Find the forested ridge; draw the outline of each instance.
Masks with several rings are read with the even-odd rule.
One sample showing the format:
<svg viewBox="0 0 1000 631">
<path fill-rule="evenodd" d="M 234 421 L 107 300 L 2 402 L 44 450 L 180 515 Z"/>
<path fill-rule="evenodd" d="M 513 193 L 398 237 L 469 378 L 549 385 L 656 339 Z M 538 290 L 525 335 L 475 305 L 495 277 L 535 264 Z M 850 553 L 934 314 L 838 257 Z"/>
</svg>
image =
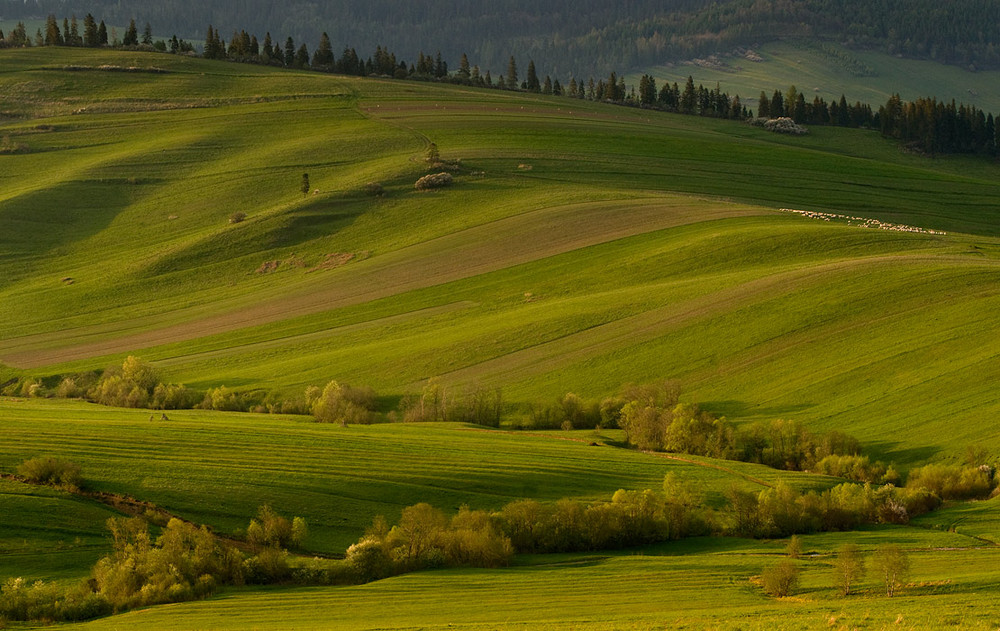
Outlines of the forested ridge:
<svg viewBox="0 0 1000 631">
<path fill-rule="evenodd" d="M 0 16 L 7 21 L 57 15 L 100 14 L 108 23 L 123 26 L 133 19 L 152 22 L 162 33 L 173 33 L 201 41 L 205 36 L 205 25 L 211 23 L 226 33 L 241 28 L 254 32 L 282 33 L 298 40 L 315 41 L 323 31 L 334 41 L 365 50 L 382 44 L 411 57 L 421 50 L 440 50 L 447 59 L 467 53 L 479 60 L 483 68 L 501 72 L 511 54 L 539 59 L 539 71 L 561 76 L 634 69 L 789 37 L 817 37 L 887 52 L 980 69 L 1000 67 L 1000 3 L 996 0 L 955 0 L 951 2 L 867 0 L 639 0 L 611 3 L 594 0 L 495 0 L 424 0 L 402 3 L 385 0 L 335 0 L 323 3 L 301 0 L 278 4 L 265 0 L 213 0 L 194 6 L 178 0 L 137 0 L 127 3 L 109 0 L 0 0 Z"/>
</svg>

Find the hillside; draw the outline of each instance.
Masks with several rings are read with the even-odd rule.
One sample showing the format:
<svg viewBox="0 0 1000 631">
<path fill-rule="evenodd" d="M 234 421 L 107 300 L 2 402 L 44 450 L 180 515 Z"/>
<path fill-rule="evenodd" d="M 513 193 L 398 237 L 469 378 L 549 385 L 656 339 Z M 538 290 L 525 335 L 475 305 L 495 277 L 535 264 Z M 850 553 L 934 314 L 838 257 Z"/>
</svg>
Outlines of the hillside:
<svg viewBox="0 0 1000 631">
<path fill-rule="evenodd" d="M 334 379 L 376 387 L 387 407 L 434 375 L 453 385 L 502 386 L 513 405 L 549 400 L 571 390 L 585 397 L 605 397 L 626 383 L 676 377 L 686 396 L 734 419 L 795 418 L 819 428 L 844 427 L 893 460 L 916 463 L 955 455 L 993 430 L 974 421 L 957 428 L 947 420 L 973 409 L 985 419 L 992 408 L 998 193 L 995 165 L 983 160 L 910 156 L 868 131 L 817 128 L 804 138 L 787 138 L 733 123 L 521 94 L 286 72 L 167 56 L 127 54 L 128 62 L 168 72 L 65 71 L 62 50 L 5 51 L 10 71 L 0 76 L 11 96 L 1 109 L 22 112 L 2 129 L 29 151 L 5 156 L 0 214 L 12 229 L 3 234 L 2 295 L 7 316 L 0 326 L 0 361 L 42 376 L 104 367 L 133 352 L 157 363 L 171 380 L 200 388 L 220 386 L 294 393 Z M 430 141 L 447 161 L 461 160 L 454 187 L 426 194 L 412 190 Z M 865 229 L 775 211 L 778 207 L 858 215 L 950 233 L 946 235 Z M 72 60 L 88 68 L 123 59 L 121 53 L 81 51 Z M 367 182 L 380 181 L 387 194 L 373 198 L 362 190 Z M 300 194 L 301 173 L 308 171 L 314 192 Z M 231 225 L 236 210 L 248 219 Z"/>
<path fill-rule="evenodd" d="M 10 150 L 0 155 L 0 378 L 37 377 L 35 392 L 54 392 L 64 374 L 102 370 L 139 354 L 170 380 L 202 391 L 222 385 L 260 400 L 290 399 L 331 380 L 374 387 L 382 420 L 436 376 L 445 389 L 501 388 L 507 425 L 496 430 L 454 422 L 336 426 L 301 416 L 170 409 L 168 421 L 147 411 L 28 396 L 0 397 L 0 575 L 77 582 L 111 546 L 100 525 L 118 512 L 89 496 L 23 484 L 9 476 L 26 459 L 45 454 L 79 463 L 89 492 L 124 495 L 239 539 L 262 503 L 307 520 L 310 535 L 302 558 L 341 555 L 380 514 L 394 522 L 406 506 L 426 501 L 453 515 L 462 505 L 495 511 L 512 500 L 605 500 L 618 489 L 661 489 L 666 473 L 694 486 L 708 509 L 728 516 L 727 494 L 779 485 L 821 492 L 843 479 L 734 462 L 625 449 L 621 430 L 515 431 L 533 422 L 533 411 L 571 391 L 593 401 L 618 393 L 624 384 L 677 379 L 682 397 L 745 427 L 751 421 L 796 420 L 812 431 L 841 430 L 859 438 L 864 454 L 894 463 L 902 472 L 927 463 L 959 463 L 976 444 L 994 461 L 1000 272 L 1000 166 L 987 158 L 917 156 L 867 130 L 817 127 L 804 137 L 779 136 L 746 124 L 523 93 L 290 71 L 138 52 L 33 48 L 0 51 L 0 136 Z M 825 625 L 986 628 L 994 623 L 998 499 L 952 504 L 909 523 L 805 535 L 801 594 L 775 600 L 760 590 L 761 572 L 783 556 L 784 541 L 700 537 L 618 552 L 519 555 L 508 569 L 434 569 L 356 586 L 233 586 L 204 601 L 148 608 L 86 624 L 82 627 L 243 628 L 403 627 L 635 629 L 661 625 L 770 627 L 779 614 L 792 628 Z M 870 557 L 883 542 L 901 544 L 911 556 L 914 570 L 902 597 L 887 599 L 871 574 L 850 599 L 836 597 L 830 579 L 834 551 L 852 541 Z M 417 178 L 446 170 L 455 181 L 443 189 L 416 191 Z"/>
</svg>

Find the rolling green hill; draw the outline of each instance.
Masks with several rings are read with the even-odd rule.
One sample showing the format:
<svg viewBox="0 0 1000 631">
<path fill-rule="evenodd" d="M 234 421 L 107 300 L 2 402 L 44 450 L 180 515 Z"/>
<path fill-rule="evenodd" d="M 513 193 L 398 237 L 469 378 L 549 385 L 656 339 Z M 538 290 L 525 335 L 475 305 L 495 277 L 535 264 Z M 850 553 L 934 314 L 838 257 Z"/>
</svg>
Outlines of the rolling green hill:
<svg viewBox="0 0 1000 631">
<path fill-rule="evenodd" d="M 550 399 L 571 390 L 589 398 L 612 394 L 624 383 L 680 378 L 687 396 L 735 419 L 787 417 L 855 432 L 878 454 L 905 464 L 946 457 L 995 431 L 977 421 L 993 412 L 999 191 L 995 165 L 978 159 L 910 157 L 868 131 L 824 129 L 794 140 L 741 125 L 567 100 L 424 84 L 338 78 L 135 53 L 33 49 L 5 52 L 6 111 L 16 115 L 1 130 L 27 151 L 3 156 L 3 237 L 0 360 L 40 375 L 101 368 L 133 352 L 158 363 L 173 382 L 294 392 L 333 379 L 371 385 L 388 398 L 417 390 L 425 379 L 440 375 L 447 384 L 502 385 L 513 404 Z M 459 166 L 454 187 L 433 192 L 413 191 L 429 141 Z M 942 231 L 948 235 L 867 229 L 774 211 L 781 207 L 865 216 Z M 166 72 L 113 72 L 92 69 L 110 63 Z M 383 183 L 383 198 L 363 193 L 369 181 Z M 314 192 L 300 194 L 301 173 L 308 171 Z M 247 220 L 228 223 L 238 210 Z M 971 416 L 956 427 L 948 419 Z"/>
<path fill-rule="evenodd" d="M 332 379 L 376 387 L 383 412 L 436 376 L 447 386 L 501 386 L 513 417 L 571 391 L 590 399 L 615 394 L 624 383 L 677 378 L 683 397 L 738 422 L 784 418 L 857 435 L 869 455 L 909 466 L 959 461 L 970 444 L 994 446 L 1000 286 L 1000 188 L 997 163 L 966 157 L 930 158 L 904 153 L 872 131 L 818 128 L 806 137 L 782 137 L 746 125 L 572 100 L 413 82 L 356 79 L 132 52 L 32 49 L 0 51 L 0 136 L 10 151 L 0 155 L 0 362 L 54 386 L 63 373 L 103 369 L 134 353 L 154 363 L 166 379 L 201 389 L 222 385 L 292 397 Z M 238 532 L 263 502 L 309 521 L 312 553 L 339 554 L 381 512 L 394 519 L 405 505 L 425 500 L 443 508 L 495 508 L 513 499 L 601 498 L 619 488 L 657 488 L 669 470 L 700 484 L 713 506 L 733 482 L 751 489 L 783 479 L 800 488 L 825 488 L 840 480 L 696 458 L 682 461 L 589 443 L 615 441 L 619 434 L 488 432 L 460 425 L 321 426 L 301 417 L 178 411 L 167 421 L 149 421 L 148 411 L 110 409 L 80 402 L 0 399 L 0 473 L 42 453 L 76 460 L 92 488 L 134 496 L 226 533 Z M 343 627 L 364 627 L 387 599 L 403 598 L 400 613 L 383 625 L 465 626 L 646 628 L 660 623 L 662 592 L 684 582 L 671 621 L 721 627 L 744 614 L 750 627 L 790 609 L 789 624 L 890 624 L 899 614 L 870 580 L 862 599 L 827 607 L 829 553 L 844 541 L 899 541 L 920 557 L 903 622 L 919 629 L 941 610 L 960 626 L 992 625 L 989 614 L 967 613 L 995 584 L 995 553 L 996 499 L 928 515 L 920 525 L 810 538 L 819 557 L 802 560 L 806 596 L 786 602 L 766 599 L 752 580 L 781 548 L 777 543 L 690 542 L 641 557 L 594 555 L 519 561 L 511 570 L 427 572 L 354 588 L 230 591 L 217 600 L 141 611 L 95 624 L 222 628 L 245 623 L 230 608 L 249 612 L 264 626 L 330 626 L 313 611 L 343 611 Z M 33 551 L 48 551 L 31 575 L 72 580 L 108 548 L 99 524 L 112 512 L 72 496 L 0 480 L 0 574 L 15 574 Z M 515 607 L 514 601 L 565 585 L 567 567 L 581 594 Z M 602 613 L 608 583 L 634 592 L 626 613 Z M 416 178 L 446 169 L 455 176 L 452 187 L 414 191 Z M 485 598 L 467 586 L 495 581 L 518 586 Z M 446 620 L 441 603 L 470 598 L 475 601 Z M 431 142 L 444 164 L 426 164 Z M 380 182 L 385 195 L 370 195 L 369 182 Z M 507 621 L 483 611 L 512 611 Z M 810 217 L 787 209 L 836 214 Z M 65 520 L 45 525 L 50 510 Z"/>
</svg>

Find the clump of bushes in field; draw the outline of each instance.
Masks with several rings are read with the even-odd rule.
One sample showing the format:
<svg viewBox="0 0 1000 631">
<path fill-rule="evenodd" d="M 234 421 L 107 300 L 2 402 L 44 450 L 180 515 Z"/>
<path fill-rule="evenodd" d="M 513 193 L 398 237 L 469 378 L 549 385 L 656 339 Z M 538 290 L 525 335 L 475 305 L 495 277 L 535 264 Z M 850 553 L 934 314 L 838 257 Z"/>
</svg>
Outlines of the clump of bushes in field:
<svg viewBox="0 0 1000 631">
<path fill-rule="evenodd" d="M 320 395 L 312 403 L 312 412 L 317 422 L 338 423 L 344 426 L 348 424 L 369 424 L 375 421 L 376 397 L 375 391 L 369 387 L 354 387 L 347 384 L 341 384 L 334 380 L 327 384 Z"/>
<path fill-rule="evenodd" d="M 43 456 L 26 460 L 17 466 L 17 474 L 30 482 L 38 484 L 48 484 L 76 488 L 83 487 L 83 480 L 80 466 L 68 460 L 58 459 L 51 456 Z"/>
<path fill-rule="evenodd" d="M 504 411 L 504 402 L 502 388 L 487 389 L 476 386 L 464 387 L 448 387 L 442 384 L 439 378 L 435 377 L 428 380 L 419 396 L 409 396 L 402 399 L 399 406 L 399 414 L 392 414 L 389 420 L 401 420 L 405 422 L 462 422 L 494 427 L 499 427 Z"/>
<path fill-rule="evenodd" d="M 254 554 L 247 556 L 231 544 L 218 538 L 207 529 L 172 517 L 155 540 L 150 534 L 147 522 L 140 518 L 115 517 L 106 521 L 113 544 L 113 551 L 94 566 L 87 581 L 69 589 L 41 581 L 30 584 L 19 578 L 10 578 L 0 588 L 0 620 L 82 620 L 138 607 L 205 597 L 224 585 L 263 584 L 295 580 L 295 574 L 288 562 L 285 545 L 300 545 L 306 535 L 306 524 L 299 516 L 290 521 L 264 505 L 246 531 Z"/>
<path fill-rule="evenodd" d="M 748 119 L 748 122 L 753 126 L 760 127 L 771 132 L 792 135 L 805 135 L 809 133 L 807 128 L 798 124 L 792 119 L 788 117 L 768 118 L 759 117 Z"/>
<path fill-rule="evenodd" d="M 496 567 L 507 565 L 514 553 L 510 540 L 498 528 L 488 512 L 472 510 L 464 506 L 450 519 L 440 510 L 424 502 L 403 509 L 398 525 L 389 528 L 383 518 L 377 518 L 362 539 L 347 549 L 346 562 L 358 580 L 364 582 L 418 569 L 449 566 Z"/>
<path fill-rule="evenodd" d="M 958 500 L 978 498 L 984 498 L 994 493 L 997 488 L 996 472 L 989 465 L 967 466 L 932 464 L 910 470 L 906 483 L 906 489 L 925 489 L 944 500 Z"/>
<path fill-rule="evenodd" d="M 417 180 L 414 185 L 414 189 L 423 191 L 446 187 L 453 183 L 453 177 L 450 173 L 444 172 L 434 174 L 430 174 L 422 177 Z"/>
</svg>

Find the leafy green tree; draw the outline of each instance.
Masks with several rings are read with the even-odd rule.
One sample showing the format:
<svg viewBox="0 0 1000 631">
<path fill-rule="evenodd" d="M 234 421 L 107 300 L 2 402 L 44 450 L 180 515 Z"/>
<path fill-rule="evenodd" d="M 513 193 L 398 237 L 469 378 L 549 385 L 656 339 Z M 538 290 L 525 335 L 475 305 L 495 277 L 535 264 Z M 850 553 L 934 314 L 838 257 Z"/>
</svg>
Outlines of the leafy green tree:
<svg viewBox="0 0 1000 631">
<path fill-rule="evenodd" d="M 853 586 L 862 580 L 865 570 L 863 558 L 857 545 L 848 543 L 841 546 L 838 550 L 833 564 L 834 584 L 843 596 L 849 595 Z"/>
<path fill-rule="evenodd" d="M 798 588 L 799 574 L 799 569 L 791 560 L 785 559 L 772 566 L 765 569 L 762 573 L 761 578 L 764 591 L 768 594 L 774 597 L 786 597 L 794 594 Z"/>
</svg>

